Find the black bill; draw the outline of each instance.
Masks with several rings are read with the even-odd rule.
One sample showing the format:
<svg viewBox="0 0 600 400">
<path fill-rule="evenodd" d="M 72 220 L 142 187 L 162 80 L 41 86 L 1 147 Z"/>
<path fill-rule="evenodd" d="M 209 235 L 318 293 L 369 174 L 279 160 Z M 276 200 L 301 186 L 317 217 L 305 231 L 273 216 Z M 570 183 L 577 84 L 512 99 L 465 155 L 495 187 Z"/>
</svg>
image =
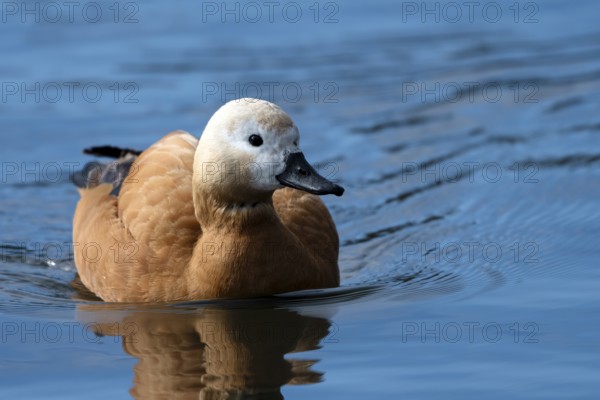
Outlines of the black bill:
<svg viewBox="0 0 600 400">
<path fill-rule="evenodd" d="M 281 184 L 286 186 L 305 191 L 309 193 L 320 195 L 333 194 L 340 197 L 344 192 L 344 188 L 330 181 L 318 174 L 316 170 L 307 162 L 302 152 L 289 153 L 286 159 L 286 167 L 284 171 L 276 177 Z"/>
</svg>

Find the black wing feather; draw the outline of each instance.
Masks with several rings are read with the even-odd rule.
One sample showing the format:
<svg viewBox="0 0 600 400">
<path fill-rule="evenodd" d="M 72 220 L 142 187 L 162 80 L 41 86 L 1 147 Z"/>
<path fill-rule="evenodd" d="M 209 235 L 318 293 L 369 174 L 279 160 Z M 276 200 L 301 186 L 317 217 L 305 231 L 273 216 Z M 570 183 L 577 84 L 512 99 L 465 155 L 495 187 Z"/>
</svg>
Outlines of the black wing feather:
<svg viewBox="0 0 600 400">
<path fill-rule="evenodd" d="M 128 175 L 132 165 L 138 155 L 143 152 L 135 150 L 120 148 L 113 146 L 99 146 L 89 148 L 84 150 L 85 154 L 115 158 L 117 159 L 110 163 L 101 163 L 94 161 L 87 163 L 81 171 L 77 171 L 70 176 L 72 181 L 77 187 L 84 188 L 92 188 L 105 183 L 111 184 L 113 188 L 111 195 L 118 196 L 122 184 Z"/>
</svg>

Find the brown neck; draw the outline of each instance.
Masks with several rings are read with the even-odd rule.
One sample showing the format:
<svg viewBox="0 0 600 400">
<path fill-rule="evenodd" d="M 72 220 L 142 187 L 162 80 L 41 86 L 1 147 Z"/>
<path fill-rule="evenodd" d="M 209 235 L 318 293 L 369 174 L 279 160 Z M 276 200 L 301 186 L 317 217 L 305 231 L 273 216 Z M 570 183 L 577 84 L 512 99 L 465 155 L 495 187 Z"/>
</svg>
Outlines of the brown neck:
<svg viewBox="0 0 600 400">
<path fill-rule="evenodd" d="M 203 230 L 209 229 L 228 230 L 239 230 L 249 226 L 253 226 L 259 223 L 273 220 L 278 218 L 273 207 L 272 198 L 272 193 L 253 193 L 250 195 L 243 189 L 239 191 L 244 193 L 244 197 L 222 194 L 215 191 L 205 190 L 198 190 L 194 192 L 194 202 L 196 217 L 200 224 Z"/>
</svg>

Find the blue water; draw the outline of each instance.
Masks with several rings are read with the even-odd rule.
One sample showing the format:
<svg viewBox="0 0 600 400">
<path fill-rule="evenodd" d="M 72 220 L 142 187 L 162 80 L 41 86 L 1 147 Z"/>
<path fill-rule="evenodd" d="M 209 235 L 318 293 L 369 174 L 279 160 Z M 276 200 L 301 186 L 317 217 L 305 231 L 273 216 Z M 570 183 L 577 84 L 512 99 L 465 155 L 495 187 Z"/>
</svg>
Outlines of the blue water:
<svg viewBox="0 0 600 400">
<path fill-rule="evenodd" d="M 68 7 L 44 2 L 2 3 L 0 52 L 2 144 L 0 151 L 0 393 L 3 398 L 150 398 L 402 398 L 597 398 L 600 361 L 598 239 L 600 232 L 600 116 L 600 31 L 596 26 L 600 8 L 594 1 L 476 2 L 471 10 L 461 2 L 276 2 L 272 11 L 262 2 L 144 2 L 109 3 L 79 3 L 70 17 Z M 89 160 L 80 149 L 102 143 L 143 149 L 171 130 L 185 129 L 199 136 L 208 118 L 224 101 L 243 96 L 258 96 L 282 105 L 300 126 L 305 155 L 348 189 L 342 198 L 325 198 L 340 231 L 342 288 L 243 301 L 215 301 L 148 307 L 104 304 L 71 284 L 76 272 L 72 258 L 71 219 L 78 196 L 67 174 Z"/>
</svg>

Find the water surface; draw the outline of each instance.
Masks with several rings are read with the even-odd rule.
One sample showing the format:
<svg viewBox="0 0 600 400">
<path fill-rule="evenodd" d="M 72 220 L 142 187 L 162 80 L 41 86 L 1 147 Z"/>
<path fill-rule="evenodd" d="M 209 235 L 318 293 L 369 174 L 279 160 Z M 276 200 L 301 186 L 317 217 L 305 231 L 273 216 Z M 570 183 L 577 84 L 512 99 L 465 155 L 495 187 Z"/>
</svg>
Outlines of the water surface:
<svg viewBox="0 0 600 400">
<path fill-rule="evenodd" d="M 25 398 L 133 397 L 212 398 L 219 396 L 254 398 L 360 398 L 379 396 L 418 398 L 594 398 L 600 387 L 597 377 L 599 362 L 597 240 L 600 230 L 600 149 L 597 138 L 600 127 L 600 45 L 595 2 L 480 3 L 503 11 L 499 19 L 476 12 L 470 20 L 466 9 L 456 21 L 447 3 L 426 3 L 440 15 L 423 13 L 422 3 L 353 2 L 318 3 L 319 15 L 302 3 L 303 16 L 294 24 L 279 14 L 253 22 L 240 13 L 239 23 L 205 8 L 219 3 L 182 2 L 176 6 L 152 1 L 121 4 L 117 19 L 106 4 L 102 19 L 93 24 L 81 16 L 54 22 L 4 14 L 2 33 L 2 130 L 0 204 L 0 345 L 2 396 Z M 244 95 L 264 97 L 283 106 L 299 125 L 306 157 L 348 189 L 343 198 L 325 198 L 340 231 L 341 289 L 287 294 L 268 299 L 190 303 L 147 307 L 103 304 L 73 285 L 71 220 L 78 194 L 68 180 L 68 172 L 88 161 L 80 149 L 102 143 L 143 149 L 172 129 L 185 129 L 198 136 L 215 108 L 227 100 Z"/>
</svg>

